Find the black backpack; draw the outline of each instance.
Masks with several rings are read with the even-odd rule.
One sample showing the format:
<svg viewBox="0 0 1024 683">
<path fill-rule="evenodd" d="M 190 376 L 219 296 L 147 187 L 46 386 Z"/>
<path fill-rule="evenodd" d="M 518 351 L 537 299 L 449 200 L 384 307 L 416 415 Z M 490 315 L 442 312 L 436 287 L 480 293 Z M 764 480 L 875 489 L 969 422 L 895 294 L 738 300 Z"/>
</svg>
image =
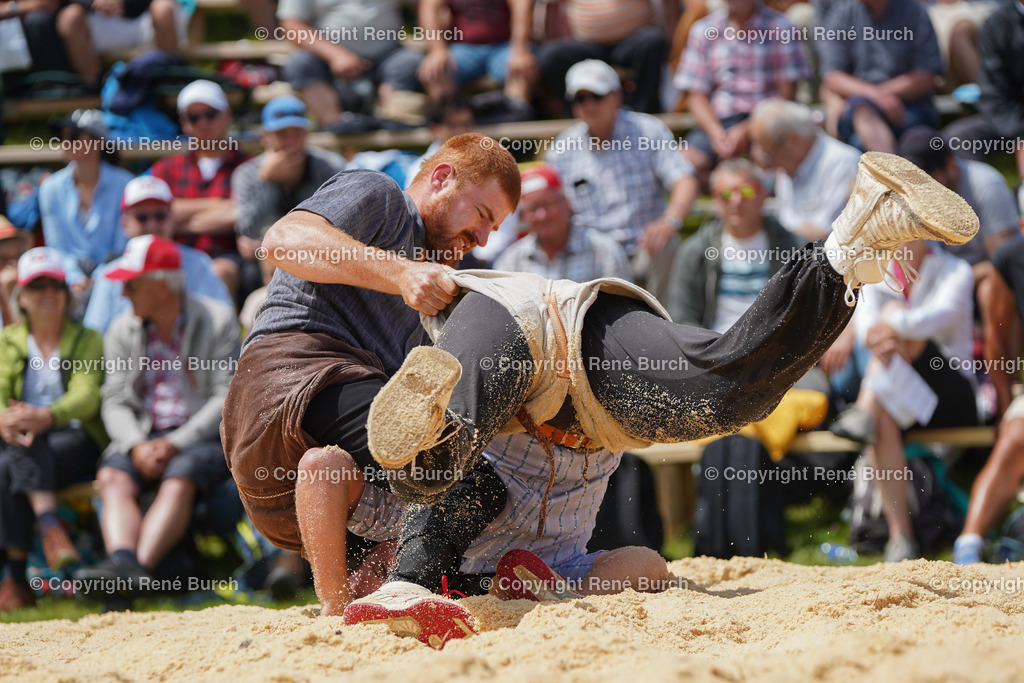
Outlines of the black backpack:
<svg viewBox="0 0 1024 683">
<path fill-rule="evenodd" d="M 598 512 L 594 532 L 587 546 L 588 552 L 614 549 L 627 546 L 639 546 L 651 548 L 660 552 L 663 541 L 663 524 L 657 505 L 657 497 L 654 478 L 650 467 L 644 460 L 630 453 L 624 453 L 618 468 L 610 476 L 607 490 Z"/>
<path fill-rule="evenodd" d="M 963 524 L 963 514 L 954 505 L 947 491 L 948 481 L 945 474 L 945 466 L 927 449 L 913 445 L 907 448 L 907 465 L 909 474 L 905 477 L 909 492 L 908 498 L 914 534 L 922 552 L 929 552 L 951 545 Z M 859 554 L 883 553 L 888 537 L 888 526 L 883 513 L 881 495 L 871 476 L 865 456 L 860 456 L 854 466 L 853 487 L 849 506 L 851 514 L 850 544 Z"/>
<path fill-rule="evenodd" d="M 698 480 L 698 499 L 694 522 L 695 536 L 695 554 L 727 559 L 733 556 L 761 556 L 768 552 L 787 553 L 784 530 L 784 488 L 780 477 L 759 477 L 756 473 L 777 468 L 760 442 L 740 435 L 732 435 L 712 442 L 704 448 Z"/>
</svg>

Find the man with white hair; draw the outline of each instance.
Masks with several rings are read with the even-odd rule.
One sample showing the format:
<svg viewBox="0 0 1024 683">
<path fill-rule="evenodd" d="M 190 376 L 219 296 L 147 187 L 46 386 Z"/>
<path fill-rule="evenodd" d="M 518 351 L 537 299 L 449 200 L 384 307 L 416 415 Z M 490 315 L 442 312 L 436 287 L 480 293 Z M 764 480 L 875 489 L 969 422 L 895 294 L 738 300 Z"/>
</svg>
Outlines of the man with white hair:
<svg viewBox="0 0 1024 683">
<path fill-rule="evenodd" d="M 770 98 L 759 103 L 752 113 L 750 128 L 752 157 L 762 168 L 775 170 L 776 217 L 782 226 L 804 239 L 815 240 L 831 235 L 833 222 L 839 217 L 848 200 L 858 172 L 860 151 L 826 134 L 815 122 L 812 111 L 806 106 L 779 98 Z M 822 357 L 819 367 L 828 374 L 835 389 L 854 398 L 859 371 L 854 354 L 854 337 L 851 325 Z"/>
<path fill-rule="evenodd" d="M 219 435 L 222 407 L 239 353 L 240 340 L 234 310 L 222 303 L 185 293 L 180 255 L 174 243 L 152 234 L 130 239 L 120 266 L 105 276 L 122 282 L 134 312 L 116 317 L 104 338 L 106 357 L 111 360 L 103 388 L 102 418 L 111 439 L 97 474 L 102 506 L 100 521 L 108 559 L 93 567 L 81 570 L 75 577 L 86 580 L 116 580 L 130 595 L 147 589 L 151 573 L 187 532 L 196 499 L 207 495 L 230 476 Z M 140 493 L 155 489 L 156 497 L 144 516 L 138 502 Z"/>
<path fill-rule="evenodd" d="M 758 104 L 751 117 L 752 159 L 765 170 L 775 170 L 776 217 L 785 228 L 809 240 L 824 238 L 830 235 L 832 222 L 839 216 L 848 199 L 857 171 L 860 155 L 857 149 L 825 134 L 814 121 L 812 110 L 803 105 L 779 98 L 770 98 Z"/>
</svg>

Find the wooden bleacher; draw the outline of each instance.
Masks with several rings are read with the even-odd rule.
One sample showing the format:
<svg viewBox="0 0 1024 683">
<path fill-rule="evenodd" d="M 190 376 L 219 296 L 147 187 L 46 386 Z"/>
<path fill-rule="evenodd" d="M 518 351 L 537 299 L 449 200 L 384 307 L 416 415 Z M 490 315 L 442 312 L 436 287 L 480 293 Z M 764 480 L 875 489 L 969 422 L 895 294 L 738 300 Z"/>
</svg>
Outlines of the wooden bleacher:
<svg viewBox="0 0 1024 683">
<path fill-rule="evenodd" d="M 659 444 L 632 452 L 650 464 L 658 467 L 656 482 L 659 509 L 665 526 L 665 536 L 669 538 L 681 536 L 691 527 L 696 503 L 696 484 L 691 467 L 700 460 L 705 446 L 695 441 L 671 444 Z M 959 448 L 990 447 L 995 443 L 995 428 L 990 426 L 979 427 L 920 429 L 909 431 L 904 438 L 906 443 L 943 444 Z M 857 452 L 863 448 L 862 444 L 835 435 L 826 430 L 799 433 L 790 447 L 790 452 L 810 453 Z"/>
<path fill-rule="evenodd" d="M 354 135 L 337 135 L 323 132 L 310 134 L 309 144 L 329 149 L 353 149 L 426 148 L 433 141 L 426 127 L 400 131 L 379 130 L 369 133 Z M 505 140 L 550 140 L 573 124 L 574 120 L 558 119 L 510 123 L 479 127 L 475 129 L 501 142 Z M 6 145 L 0 148 L 0 165 L 55 164 L 62 163 L 62 152 L 58 149 L 51 149 L 47 146 L 37 150 L 30 145 Z M 120 153 L 124 160 L 153 159 L 176 153 L 173 149 L 165 148 L 159 149 L 126 149 Z M 678 134 L 689 130 L 694 124 L 691 114 L 659 114 L 658 117 Z M 259 141 L 241 142 L 240 147 L 249 151 L 258 151 Z"/>
</svg>

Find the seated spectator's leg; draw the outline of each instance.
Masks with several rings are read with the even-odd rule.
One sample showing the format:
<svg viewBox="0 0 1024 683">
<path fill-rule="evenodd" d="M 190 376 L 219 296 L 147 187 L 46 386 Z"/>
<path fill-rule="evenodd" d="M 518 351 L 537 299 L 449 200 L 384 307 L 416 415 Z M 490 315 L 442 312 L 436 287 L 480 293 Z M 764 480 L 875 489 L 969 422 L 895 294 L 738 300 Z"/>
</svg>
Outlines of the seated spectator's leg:
<svg viewBox="0 0 1024 683">
<path fill-rule="evenodd" d="M 1013 367 L 1008 361 L 1011 357 L 1011 333 L 1015 329 L 1016 303 L 1009 287 L 989 260 L 973 265 L 976 293 L 982 325 L 983 346 L 984 358 L 991 363 L 989 372 L 997 397 L 998 415 L 1002 416 L 1012 401 Z"/>
<path fill-rule="evenodd" d="M 303 550 L 312 568 L 316 593 L 321 602 L 322 615 L 340 615 L 352 598 L 347 569 L 346 548 L 346 524 L 355 511 L 365 485 L 360 471 L 350 454 L 336 447 L 309 449 L 299 461 L 295 491 L 295 511 L 301 535 Z M 353 475 L 337 477 L 337 473 Z"/>
<path fill-rule="evenodd" d="M 879 151 L 891 153 L 896 153 L 896 139 L 891 127 L 881 112 L 875 104 L 863 98 L 856 97 L 850 99 L 847 105 L 849 110 L 843 117 L 849 116 L 853 134 L 859 140 L 864 151 Z M 847 134 L 846 139 L 851 139 Z"/>
<path fill-rule="evenodd" d="M 33 543 L 33 532 L 34 518 L 32 509 L 26 496 L 17 492 L 14 483 L 16 475 L 14 470 L 20 467 L 16 460 L 21 456 L 13 452 L 7 444 L 0 444 L 0 551 L 6 555 L 5 566 L 0 568 L 0 579 L 5 569 L 10 578 L 24 588 L 28 588 L 26 572 L 28 555 Z"/>
<path fill-rule="evenodd" d="M 1018 144 L 1016 148 L 1015 155 L 1019 181 L 1021 181 L 1018 190 L 1018 207 L 1022 216 L 1024 216 L 1024 147 Z M 1022 219 L 1021 227 L 1024 229 L 1024 219 Z"/>
<path fill-rule="evenodd" d="M 238 0 L 238 4 L 241 6 L 253 28 L 263 28 L 270 32 L 277 26 L 277 22 L 275 14 L 275 2 L 272 0 Z"/>
<path fill-rule="evenodd" d="M 518 102 L 529 103 L 532 99 L 537 78 L 539 74 L 510 74 L 508 66 L 511 50 L 511 45 L 507 43 L 489 51 L 486 61 L 486 72 L 492 77 L 504 83 L 504 92 L 507 97 Z M 536 50 L 532 51 L 536 58 Z"/>
<path fill-rule="evenodd" d="M 382 107 L 386 107 L 396 91 L 420 92 L 422 88 L 416 74 L 419 65 L 423 58 L 422 53 L 404 47 L 392 52 L 382 60 L 375 70 L 374 79 L 379 82 L 377 93 L 377 102 Z"/>
<path fill-rule="evenodd" d="M 668 570 L 666 560 L 656 551 L 646 547 L 631 546 L 598 553 L 591 569 L 582 582 L 580 593 L 584 595 L 605 595 L 619 593 L 627 589 L 638 591 L 655 591 L 664 589 Z"/>
<path fill-rule="evenodd" d="M 831 136 L 844 141 L 849 142 L 839 132 L 840 123 L 842 116 L 846 109 L 846 101 L 842 96 L 836 93 L 823 84 L 819 85 L 819 96 L 825 108 L 825 122 L 824 126 L 827 133 Z"/>
<path fill-rule="evenodd" d="M 5 497 L 8 492 L 27 499 L 35 519 L 39 524 L 40 534 L 44 541 L 43 546 L 47 551 L 47 537 L 50 536 L 50 545 L 58 544 L 58 551 L 65 551 L 70 545 L 63 527 L 56 516 L 57 502 L 54 492 L 73 483 L 89 481 L 93 478 L 99 450 L 85 431 L 78 428 L 63 428 L 45 432 L 36 437 L 31 446 L 23 449 L 4 445 L 1 465 L 9 482 L 0 489 Z M 31 530 L 32 515 L 28 523 Z M 48 553 L 48 561 L 52 559 Z"/>
<path fill-rule="evenodd" d="M 155 499 L 143 517 L 139 534 L 137 556 L 140 565 L 149 570 L 153 570 L 185 534 L 191 521 L 196 495 L 206 497 L 230 475 L 219 440 L 200 442 L 181 451 L 172 458 L 163 474 Z"/>
<path fill-rule="evenodd" d="M 291 53 L 283 69 L 282 76 L 300 96 L 321 127 L 328 125 L 336 121 L 342 113 L 339 95 L 334 86 L 334 77 L 327 63 L 308 50 L 298 49 Z"/>
<path fill-rule="evenodd" d="M 914 536 L 911 522 L 907 487 L 904 479 L 893 473 L 904 471 L 907 465 L 903 448 L 902 433 L 898 423 L 885 411 L 877 400 L 869 391 L 865 391 L 859 404 L 873 418 L 876 430 L 876 444 L 865 449 L 868 463 L 879 476 L 876 480 L 881 496 L 884 515 L 886 519 L 890 539 L 901 536 L 911 540 Z"/>
<path fill-rule="evenodd" d="M 698 127 L 690 131 L 684 139 L 685 146 L 680 152 L 694 167 L 702 192 L 709 192 L 710 172 L 718 162 L 718 158 L 713 149 L 710 138 L 704 130 Z"/>
<path fill-rule="evenodd" d="M 1009 287 L 1013 294 L 1016 304 L 1018 316 L 1024 317 L 1024 239 L 1020 236 L 1015 236 L 1004 241 L 992 256 L 992 264 L 1002 279 Z"/>
<path fill-rule="evenodd" d="M 225 257 L 219 257 L 212 260 L 214 270 L 217 275 L 224 283 L 228 291 L 233 298 L 237 298 L 240 280 L 240 259 Z"/>
<path fill-rule="evenodd" d="M 101 65 L 98 54 L 92 44 L 90 31 L 87 19 L 89 12 L 80 5 L 74 4 L 68 4 L 58 11 L 56 27 L 70 58 L 72 68 L 86 84 L 98 85 L 101 69 Z"/>
<path fill-rule="evenodd" d="M 939 129 L 941 126 L 941 121 L 939 117 L 938 112 L 930 98 L 914 102 L 904 104 L 906 115 L 903 124 L 897 127 L 893 125 L 891 128 L 898 139 L 903 133 L 912 128 L 920 126 L 927 126 L 934 129 Z"/>
<path fill-rule="evenodd" d="M 154 35 L 154 48 L 173 53 L 178 51 L 180 37 L 177 32 L 177 0 L 152 0 L 149 9 Z"/>
<path fill-rule="evenodd" d="M 961 535 L 976 534 L 984 539 L 994 530 L 999 520 L 1015 497 L 1024 476 L 1024 403 L 1018 398 L 1014 403 L 1014 407 L 1020 406 L 1020 410 L 1011 409 L 1004 420 L 996 443 L 984 467 L 977 477 L 972 487 L 967 515 Z"/>
<path fill-rule="evenodd" d="M 980 55 L 976 43 L 977 29 L 973 21 L 968 18 L 958 20 L 953 26 L 950 34 L 949 51 L 949 87 L 954 88 L 963 84 L 976 83 L 980 72 Z"/>
<path fill-rule="evenodd" d="M 33 64 L 33 69 L 40 71 L 52 70 L 61 71 L 70 71 L 71 69 L 64 42 L 57 28 L 55 12 L 42 10 L 33 10 L 22 15 L 20 19 L 25 34 Z"/>
<path fill-rule="evenodd" d="M 550 115 L 562 117 L 571 113 L 565 98 L 565 75 L 574 63 L 588 59 L 600 59 L 604 56 L 600 47 L 589 43 L 568 39 L 559 39 L 540 45 L 538 62 L 543 90 L 550 99 L 548 105 Z"/>
<path fill-rule="evenodd" d="M 164 478 L 158 489 L 156 497 L 143 518 L 140 530 L 137 554 L 140 565 L 151 571 L 183 537 L 191 521 L 196 490 L 195 484 L 185 477 Z"/>
<path fill-rule="evenodd" d="M 660 90 L 662 81 L 662 73 L 667 55 L 668 44 L 663 27 L 651 26 L 643 29 L 614 46 L 611 51 L 611 64 L 624 66 L 629 69 L 636 86 L 634 91 L 625 90 L 625 105 L 635 110 L 652 114 L 661 112 Z"/>
<path fill-rule="evenodd" d="M 136 556 L 142 519 L 142 515 L 138 500 L 140 487 L 133 475 L 120 467 L 104 466 L 96 473 L 102 508 L 100 516 L 100 524 L 105 547 L 109 556 L 118 550 L 125 550 Z M 125 456 L 122 460 L 131 461 Z"/>
</svg>

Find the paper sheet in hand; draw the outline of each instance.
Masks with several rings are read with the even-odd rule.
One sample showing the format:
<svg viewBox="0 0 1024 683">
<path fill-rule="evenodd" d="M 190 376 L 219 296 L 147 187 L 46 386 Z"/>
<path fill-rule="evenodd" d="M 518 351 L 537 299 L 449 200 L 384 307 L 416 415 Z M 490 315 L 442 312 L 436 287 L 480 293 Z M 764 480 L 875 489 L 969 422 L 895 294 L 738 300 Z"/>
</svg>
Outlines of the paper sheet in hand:
<svg viewBox="0 0 1024 683">
<path fill-rule="evenodd" d="M 867 385 L 873 392 L 885 409 L 904 430 L 917 422 L 924 426 L 931 418 L 939 400 L 936 394 L 913 368 L 901 357 L 894 354 L 887 366 L 879 368 L 867 378 Z"/>
</svg>

